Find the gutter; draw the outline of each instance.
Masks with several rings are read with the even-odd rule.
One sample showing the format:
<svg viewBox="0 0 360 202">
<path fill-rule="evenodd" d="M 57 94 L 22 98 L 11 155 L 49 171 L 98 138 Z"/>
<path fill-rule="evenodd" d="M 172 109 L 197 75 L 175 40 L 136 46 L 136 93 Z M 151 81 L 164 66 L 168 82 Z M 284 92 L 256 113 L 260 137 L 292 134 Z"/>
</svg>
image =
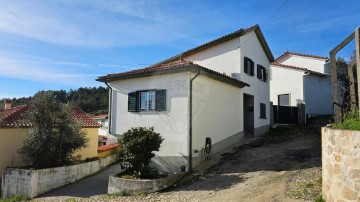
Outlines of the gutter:
<svg viewBox="0 0 360 202">
<path fill-rule="evenodd" d="M 198 69 L 198 71 L 196 75 L 190 80 L 190 93 L 189 106 L 190 110 L 189 115 L 189 164 L 189 171 L 193 170 L 192 169 L 192 96 L 193 82 L 200 74 L 200 69 Z"/>
<path fill-rule="evenodd" d="M 109 88 L 110 91 L 109 96 L 109 104 L 108 119 L 108 132 L 111 136 L 111 124 L 112 126 L 111 121 L 112 119 L 111 118 L 112 102 L 112 95 L 113 91 L 110 85 L 105 81 L 104 80 L 105 85 Z"/>
</svg>

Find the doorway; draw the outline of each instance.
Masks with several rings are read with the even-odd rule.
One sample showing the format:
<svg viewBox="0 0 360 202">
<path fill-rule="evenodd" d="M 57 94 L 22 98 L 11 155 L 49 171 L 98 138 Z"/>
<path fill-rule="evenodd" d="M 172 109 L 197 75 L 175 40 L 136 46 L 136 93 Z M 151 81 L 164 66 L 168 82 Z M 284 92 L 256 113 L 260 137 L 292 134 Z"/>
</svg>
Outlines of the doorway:
<svg viewBox="0 0 360 202">
<path fill-rule="evenodd" d="M 244 136 L 247 137 L 253 137 L 254 135 L 254 96 L 247 94 L 243 94 L 243 99 L 244 123 Z"/>
</svg>

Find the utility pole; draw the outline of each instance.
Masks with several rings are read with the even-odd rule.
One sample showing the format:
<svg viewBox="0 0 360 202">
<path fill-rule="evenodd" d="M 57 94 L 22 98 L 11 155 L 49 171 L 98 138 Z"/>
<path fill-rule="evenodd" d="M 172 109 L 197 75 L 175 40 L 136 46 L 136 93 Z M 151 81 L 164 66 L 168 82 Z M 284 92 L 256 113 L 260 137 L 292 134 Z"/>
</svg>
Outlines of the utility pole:
<svg viewBox="0 0 360 202">
<path fill-rule="evenodd" d="M 359 109 L 360 109 L 360 95 L 359 90 L 360 92 L 360 27 L 359 27 L 355 29 L 355 34 L 356 50 L 356 61 L 357 77 L 357 83 L 359 106 L 358 110 Z M 360 110 L 359 111 L 360 114 L 360 111 Z"/>
</svg>

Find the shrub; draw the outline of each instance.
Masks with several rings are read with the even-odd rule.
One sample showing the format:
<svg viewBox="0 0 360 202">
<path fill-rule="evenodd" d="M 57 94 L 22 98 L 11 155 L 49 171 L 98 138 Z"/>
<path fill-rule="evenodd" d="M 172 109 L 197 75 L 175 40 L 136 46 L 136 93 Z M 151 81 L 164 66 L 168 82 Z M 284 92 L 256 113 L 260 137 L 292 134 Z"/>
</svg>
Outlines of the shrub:
<svg viewBox="0 0 360 202">
<path fill-rule="evenodd" d="M 127 170 L 127 173 L 131 173 L 134 177 L 143 179 L 148 178 L 155 178 L 158 173 L 156 169 L 152 168 L 150 165 L 151 158 L 155 156 L 154 152 L 159 151 L 161 143 L 164 141 L 160 134 L 155 132 L 153 127 L 148 128 L 144 127 L 138 127 L 136 128 L 132 128 L 123 134 L 119 140 L 123 150 L 122 152 L 123 156 L 122 166 Z"/>
<path fill-rule="evenodd" d="M 88 140 L 85 136 L 86 134 L 81 130 L 81 126 L 72 120 L 72 109 L 69 105 L 63 104 L 57 101 L 54 93 L 42 91 L 36 94 L 33 98 L 31 102 L 28 115 L 28 119 L 32 126 L 28 131 L 28 139 L 26 139 L 23 146 L 19 152 L 22 158 L 27 162 L 32 163 L 35 168 L 46 168 L 66 165 L 71 164 L 72 160 L 74 159 L 72 155 L 76 150 L 86 146 Z"/>
<path fill-rule="evenodd" d="M 344 118 L 342 123 L 338 124 L 333 124 L 333 127 L 337 129 L 357 130 L 360 130 L 360 121 L 359 114 L 358 110 L 352 110 L 344 115 Z"/>
</svg>

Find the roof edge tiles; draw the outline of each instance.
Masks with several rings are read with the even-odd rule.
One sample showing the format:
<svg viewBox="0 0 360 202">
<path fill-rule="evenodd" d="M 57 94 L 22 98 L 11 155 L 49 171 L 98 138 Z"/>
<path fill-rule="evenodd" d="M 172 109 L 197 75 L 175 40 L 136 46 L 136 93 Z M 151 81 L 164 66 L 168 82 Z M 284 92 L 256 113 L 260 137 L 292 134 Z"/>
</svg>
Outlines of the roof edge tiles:
<svg viewBox="0 0 360 202">
<path fill-rule="evenodd" d="M 324 76 L 328 76 L 330 75 L 326 74 L 310 70 L 306 68 L 300 67 L 289 65 L 282 64 L 273 62 L 272 64 L 271 62 L 271 65 L 276 66 L 282 67 L 286 68 L 291 69 L 302 71 L 305 71 L 303 72 L 313 74 L 317 75 L 322 76 L 326 77 Z"/>
<path fill-rule="evenodd" d="M 305 57 L 314 58 L 318 59 L 327 60 L 328 58 L 324 56 L 319 56 L 308 54 L 304 54 L 302 53 L 292 52 L 287 51 L 285 52 L 273 61 L 275 62 L 273 63 L 276 63 L 283 58 L 288 55 L 293 55 Z"/>
<path fill-rule="evenodd" d="M 236 87 L 242 88 L 246 86 L 251 86 L 244 82 L 231 77 L 225 74 L 222 74 L 218 72 L 204 67 L 193 63 L 188 61 L 178 61 L 174 62 L 146 68 L 115 74 L 111 74 L 104 76 L 98 77 L 97 81 L 107 82 L 117 80 L 122 80 L 134 78 L 138 78 L 156 75 L 158 75 L 188 71 L 198 73 L 198 72 L 204 76 L 229 84 Z"/>
</svg>

